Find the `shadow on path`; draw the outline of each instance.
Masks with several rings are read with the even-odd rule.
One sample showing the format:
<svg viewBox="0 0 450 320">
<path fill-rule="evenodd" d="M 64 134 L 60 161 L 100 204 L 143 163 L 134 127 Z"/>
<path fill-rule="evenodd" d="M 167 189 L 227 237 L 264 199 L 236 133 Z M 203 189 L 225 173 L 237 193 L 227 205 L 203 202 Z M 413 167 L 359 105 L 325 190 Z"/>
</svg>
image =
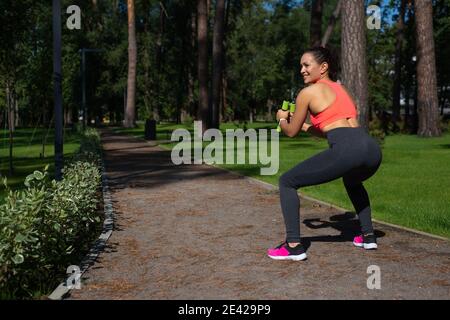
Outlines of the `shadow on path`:
<svg viewBox="0 0 450 320">
<path fill-rule="evenodd" d="M 374 223 L 379 242 L 379 249 L 372 252 L 353 247 L 352 240 L 359 230 L 358 220 L 352 212 L 342 212 L 329 206 L 302 199 L 300 211 L 302 238 L 308 249 L 308 260 L 304 262 L 275 261 L 267 257 L 266 251 L 286 236 L 276 187 L 265 187 L 248 179 L 207 165 L 175 166 L 170 162 L 170 152 L 135 138 L 103 130 L 102 141 L 105 152 L 105 163 L 116 215 L 115 228 L 105 249 L 83 279 L 82 290 L 72 291 L 69 299 L 188 299 L 252 300 L 260 299 L 450 299 L 450 247 L 449 242 Z M 367 289 L 368 266 L 380 266 L 382 290 Z"/>
</svg>

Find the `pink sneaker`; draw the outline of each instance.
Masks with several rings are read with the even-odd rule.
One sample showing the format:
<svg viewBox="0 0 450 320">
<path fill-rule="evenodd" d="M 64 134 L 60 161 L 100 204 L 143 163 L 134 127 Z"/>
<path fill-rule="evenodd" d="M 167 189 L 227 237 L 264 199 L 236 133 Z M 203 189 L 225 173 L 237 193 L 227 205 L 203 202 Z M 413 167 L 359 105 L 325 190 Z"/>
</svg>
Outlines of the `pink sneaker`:
<svg viewBox="0 0 450 320">
<path fill-rule="evenodd" d="M 377 249 L 377 243 L 374 234 L 369 234 L 365 236 L 361 235 L 356 236 L 353 240 L 353 244 L 357 247 L 363 248 L 367 250 Z"/>
<path fill-rule="evenodd" d="M 270 248 L 267 253 L 270 258 L 277 260 L 290 260 L 299 261 L 304 260 L 308 257 L 307 256 L 303 247 L 302 244 L 300 244 L 293 248 L 289 247 L 289 246 L 286 241 L 275 248 Z"/>
<path fill-rule="evenodd" d="M 353 243 L 356 247 L 363 247 L 363 239 L 362 235 L 359 235 L 355 237 L 354 236 Z"/>
</svg>

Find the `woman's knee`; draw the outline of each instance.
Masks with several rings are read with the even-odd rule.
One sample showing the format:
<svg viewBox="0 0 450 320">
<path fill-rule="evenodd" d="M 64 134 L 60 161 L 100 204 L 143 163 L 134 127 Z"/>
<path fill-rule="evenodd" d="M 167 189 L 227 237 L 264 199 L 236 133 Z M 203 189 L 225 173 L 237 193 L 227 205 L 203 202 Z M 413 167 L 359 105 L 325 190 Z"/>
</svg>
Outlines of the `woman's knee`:
<svg viewBox="0 0 450 320">
<path fill-rule="evenodd" d="M 299 174 L 294 175 L 293 172 L 289 171 L 281 175 L 279 179 L 279 186 L 285 187 L 288 188 L 299 189 L 302 184 L 298 175 Z"/>
<path fill-rule="evenodd" d="M 343 183 L 345 186 L 346 187 L 351 187 L 356 185 L 360 183 L 360 180 L 358 179 L 353 175 L 344 175 L 342 178 Z"/>
<path fill-rule="evenodd" d="M 279 186 L 282 187 L 292 187 L 292 185 L 290 177 L 287 171 L 286 173 L 282 174 L 279 179 Z"/>
</svg>

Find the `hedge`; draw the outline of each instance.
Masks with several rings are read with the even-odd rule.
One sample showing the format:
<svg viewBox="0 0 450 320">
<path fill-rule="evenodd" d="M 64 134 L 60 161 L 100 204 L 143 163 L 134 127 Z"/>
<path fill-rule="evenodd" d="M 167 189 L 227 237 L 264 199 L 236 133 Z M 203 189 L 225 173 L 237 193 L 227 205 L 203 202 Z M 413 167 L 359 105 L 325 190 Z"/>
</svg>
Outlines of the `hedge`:
<svg viewBox="0 0 450 320">
<path fill-rule="evenodd" d="M 98 206 L 100 198 L 101 172 L 100 157 L 101 151 L 99 135 L 95 129 L 88 129 L 82 134 L 80 148 L 73 158 L 68 161 L 63 171 L 63 177 L 61 181 L 49 180 L 48 166 L 42 171 L 37 171 L 27 176 L 24 183 L 25 188 L 18 190 L 9 190 L 6 178 L 3 182 L 7 190 L 7 195 L 0 207 L 0 290 L 2 298 L 31 298 L 50 290 L 54 284 L 58 282 L 57 276 L 66 271 L 68 266 L 77 264 L 81 253 L 93 238 L 98 230 L 101 220 L 98 210 Z"/>
</svg>

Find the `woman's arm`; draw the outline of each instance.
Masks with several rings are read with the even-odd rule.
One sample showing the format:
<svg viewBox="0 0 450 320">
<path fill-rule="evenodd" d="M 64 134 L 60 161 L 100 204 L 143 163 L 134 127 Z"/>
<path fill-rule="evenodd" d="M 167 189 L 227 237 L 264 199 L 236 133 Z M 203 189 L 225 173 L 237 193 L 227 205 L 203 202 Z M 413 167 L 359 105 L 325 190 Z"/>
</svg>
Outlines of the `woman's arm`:
<svg viewBox="0 0 450 320">
<path fill-rule="evenodd" d="M 283 120 L 280 124 L 281 129 L 286 135 L 290 137 L 294 137 L 298 134 L 302 127 L 305 121 L 308 110 L 309 104 L 312 98 L 311 92 L 309 87 L 302 90 L 298 95 L 296 99 L 296 109 L 289 122 Z"/>
<path fill-rule="evenodd" d="M 322 138 L 326 138 L 326 135 L 321 131 L 317 129 L 313 126 L 310 124 L 304 123 L 302 127 L 302 131 L 309 133 L 314 136 Z"/>
</svg>

